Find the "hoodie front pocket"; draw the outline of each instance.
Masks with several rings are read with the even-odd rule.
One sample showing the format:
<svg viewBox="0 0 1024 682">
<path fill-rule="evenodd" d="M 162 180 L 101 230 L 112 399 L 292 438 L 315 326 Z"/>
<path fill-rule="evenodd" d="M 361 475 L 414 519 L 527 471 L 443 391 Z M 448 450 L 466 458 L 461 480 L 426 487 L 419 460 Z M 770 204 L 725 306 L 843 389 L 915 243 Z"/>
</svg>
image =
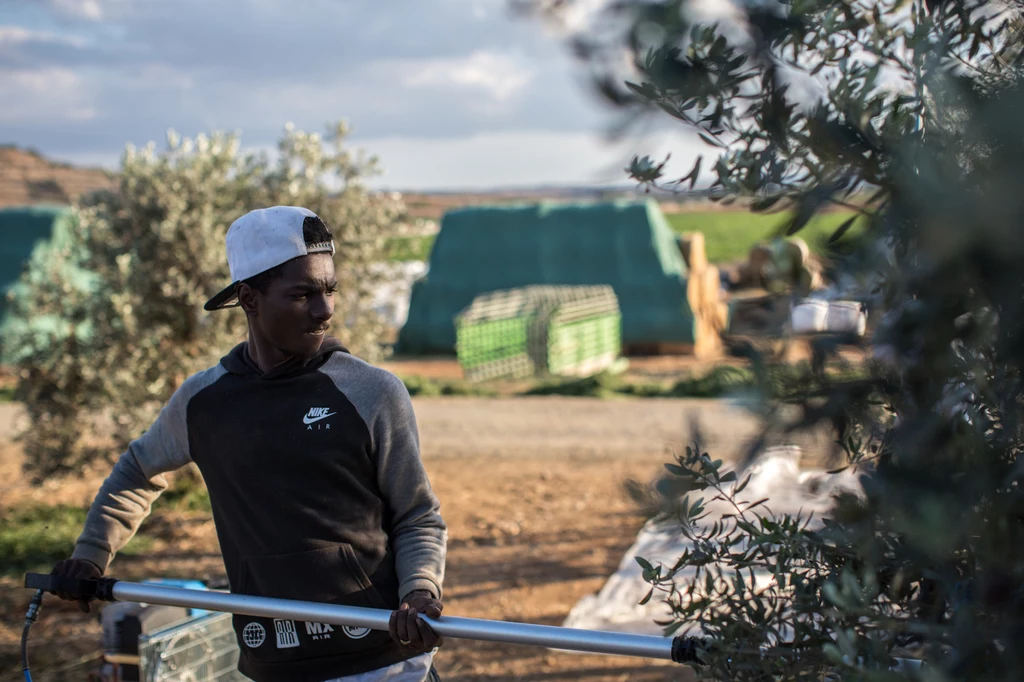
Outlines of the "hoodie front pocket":
<svg viewBox="0 0 1024 682">
<path fill-rule="evenodd" d="M 243 559 L 244 583 L 244 593 L 279 598 L 377 608 L 388 608 L 387 603 L 378 592 L 361 566 L 351 546 L 340 543 L 301 552 L 278 555 L 253 556 Z"/>
<path fill-rule="evenodd" d="M 350 545 L 338 543 L 296 553 L 245 557 L 241 563 L 242 578 L 238 593 L 327 604 L 334 604 L 390 610 L 387 603 L 369 579 Z M 245 616 L 236 620 L 243 633 L 242 642 L 250 656 L 263 661 L 283 661 L 322 656 L 353 654 L 383 645 L 391 640 L 387 631 L 369 631 L 361 628 L 277 619 L 254 618 Z M 257 635 L 247 639 L 245 635 L 246 626 Z"/>
</svg>

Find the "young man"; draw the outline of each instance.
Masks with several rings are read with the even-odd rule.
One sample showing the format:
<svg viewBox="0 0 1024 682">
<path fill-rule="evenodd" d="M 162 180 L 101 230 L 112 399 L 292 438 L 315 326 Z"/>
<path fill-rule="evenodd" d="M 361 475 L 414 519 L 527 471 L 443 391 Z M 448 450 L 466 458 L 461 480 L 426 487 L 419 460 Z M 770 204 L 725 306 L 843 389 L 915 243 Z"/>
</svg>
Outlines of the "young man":
<svg viewBox="0 0 1024 682">
<path fill-rule="evenodd" d="M 390 682 L 437 679 L 431 660 L 440 639 L 417 615 L 440 616 L 447 530 L 419 456 L 417 428 L 408 392 L 398 377 L 351 356 L 336 340 L 326 337 L 336 286 L 333 236 L 320 218 L 304 208 L 279 206 L 249 212 L 231 225 L 225 242 L 233 283 L 206 303 L 207 311 L 240 305 L 248 320 L 248 340 L 235 347 L 217 365 L 192 376 L 176 391 L 151 428 L 128 447 L 95 498 L 71 559 L 57 564 L 53 573 L 78 577 L 102 576 L 114 554 L 130 540 L 167 484 L 164 474 L 194 461 L 207 486 L 231 590 L 237 593 L 393 610 L 389 632 L 235 615 L 234 624 L 240 650 L 239 670 L 256 681 L 386 680 Z"/>
</svg>

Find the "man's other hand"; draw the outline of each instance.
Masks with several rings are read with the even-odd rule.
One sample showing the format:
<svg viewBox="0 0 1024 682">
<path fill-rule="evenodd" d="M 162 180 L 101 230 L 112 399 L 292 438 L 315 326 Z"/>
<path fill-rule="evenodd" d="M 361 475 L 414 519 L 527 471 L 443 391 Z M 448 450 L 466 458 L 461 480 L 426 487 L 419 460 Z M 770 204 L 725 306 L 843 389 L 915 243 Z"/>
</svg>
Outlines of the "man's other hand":
<svg viewBox="0 0 1024 682">
<path fill-rule="evenodd" d="M 97 579 L 103 576 L 103 571 L 90 561 L 82 559 L 70 559 L 57 562 L 51 572 L 51 575 L 67 578 L 88 579 Z M 81 598 L 77 595 L 61 592 L 55 592 L 59 598 L 70 601 L 77 601 L 81 610 L 87 614 L 90 610 L 88 598 Z"/>
<path fill-rule="evenodd" d="M 418 618 L 420 614 L 437 619 L 441 614 L 444 605 L 425 590 L 418 590 L 409 594 L 397 610 L 392 613 L 389 624 L 392 638 L 405 648 L 422 653 L 443 645 L 443 637 L 437 634 L 423 621 Z"/>
</svg>

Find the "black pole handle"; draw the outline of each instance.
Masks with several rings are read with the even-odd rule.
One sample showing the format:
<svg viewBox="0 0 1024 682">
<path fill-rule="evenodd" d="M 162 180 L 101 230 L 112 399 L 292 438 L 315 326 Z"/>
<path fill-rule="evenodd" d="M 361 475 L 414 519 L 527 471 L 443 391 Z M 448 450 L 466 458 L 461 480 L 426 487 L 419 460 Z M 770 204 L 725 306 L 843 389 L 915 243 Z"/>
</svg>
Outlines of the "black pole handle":
<svg viewBox="0 0 1024 682">
<path fill-rule="evenodd" d="M 671 654 L 673 662 L 695 666 L 703 665 L 704 661 L 700 657 L 701 652 L 710 652 L 712 648 L 709 639 L 689 636 L 677 636 L 673 638 Z"/>
<path fill-rule="evenodd" d="M 68 594 L 75 598 L 94 599 L 105 601 L 115 601 L 113 594 L 113 586 L 118 580 L 111 578 L 87 579 L 66 577 L 47 574 L 27 573 L 25 577 L 25 587 L 31 589 L 42 590 L 46 592 Z"/>
</svg>

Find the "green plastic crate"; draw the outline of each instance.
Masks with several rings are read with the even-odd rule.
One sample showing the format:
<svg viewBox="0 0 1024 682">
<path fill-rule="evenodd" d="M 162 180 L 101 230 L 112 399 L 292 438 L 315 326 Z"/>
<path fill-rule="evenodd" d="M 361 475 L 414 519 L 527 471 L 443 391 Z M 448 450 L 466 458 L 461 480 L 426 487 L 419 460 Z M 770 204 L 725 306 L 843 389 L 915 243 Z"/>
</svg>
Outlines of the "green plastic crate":
<svg viewBox="0 0 1024 682">
<path fill-rule="evenodd" d="M 455 317 L 456 353 L 466 377 L 471 380 L 524 377 L 544 374 L 586 376 L 599 372 L 614 363 L 621 353 L 621 316 L 614 290 L 609 286 L 536 286 L 490 292 L 476 297 L 470 305 Z"/>
</svg>

